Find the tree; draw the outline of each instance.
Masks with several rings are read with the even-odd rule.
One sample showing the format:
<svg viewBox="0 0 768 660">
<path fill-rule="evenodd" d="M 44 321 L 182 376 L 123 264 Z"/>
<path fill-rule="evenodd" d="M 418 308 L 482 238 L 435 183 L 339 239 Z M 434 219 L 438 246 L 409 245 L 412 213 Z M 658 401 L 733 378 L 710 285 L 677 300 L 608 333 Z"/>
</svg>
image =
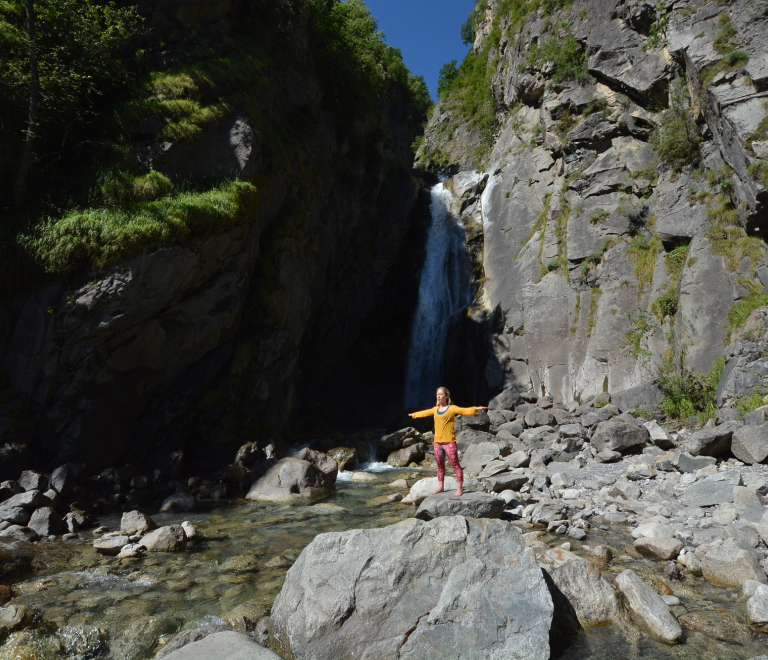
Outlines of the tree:
<svg viewBox="0 0 768 660">
<path fill-rule="evenodd" d="M 57 144 L 63 145 L 75 126 L 92 112 L 97 97 L 124 86 L 128 78 L 124 63 L 126 58 L 119 55 L 119 49 L 138 29 L 140 22 L 135 7 L 119 8 L 111 3 L 100 5 L 90 0 L 12 0 L 0 4 L 0 91 L 14 103 L 28 106 L 27 122 L 23 130 L 24 141 L 16 179 L 15 194 L 17 209 L 24 205 L 28 172 L 31 167 L 35 145 L 43 135 L 55 136 Z"/>
<path fill-rule="evenodd" d="M 438 97 L 441 98 L 448 92 L 453 82 L 457 78 L 459 71 L 457 65 L 457 60 L 452 60 L 452 61 L 443 65 L 439 71 L 438 86 Z"/>
<path fill-rule="evenodd" d="M 475 13 L 474 11 L 469 14 L 467 19 L 461 28 L 461 37 L 463 45 L 473 45 L 474 43 L 476 34 L 475 29 Z"/>
</svg>

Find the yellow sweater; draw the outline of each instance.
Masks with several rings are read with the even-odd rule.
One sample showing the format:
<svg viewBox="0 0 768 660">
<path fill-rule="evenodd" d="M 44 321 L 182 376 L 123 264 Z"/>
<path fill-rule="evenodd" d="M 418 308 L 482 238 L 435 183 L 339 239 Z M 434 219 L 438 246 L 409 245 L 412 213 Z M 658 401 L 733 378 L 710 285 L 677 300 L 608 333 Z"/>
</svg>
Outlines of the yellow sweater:
<svg viewBox="0 0 768 660">
<path fill-rule="evenodd" d="M 462 408 L 451 404 L 443 413 L 438 412 L 437 406 L 430 409 L 412 413 L 411 417 L 416 418 L 434 416 L 435 432 L 434 442 L 445 444 L 455 442 L 454 419 L 456 415 L 476 415 L 477 411 L 474 407 Z"/>
</svg>

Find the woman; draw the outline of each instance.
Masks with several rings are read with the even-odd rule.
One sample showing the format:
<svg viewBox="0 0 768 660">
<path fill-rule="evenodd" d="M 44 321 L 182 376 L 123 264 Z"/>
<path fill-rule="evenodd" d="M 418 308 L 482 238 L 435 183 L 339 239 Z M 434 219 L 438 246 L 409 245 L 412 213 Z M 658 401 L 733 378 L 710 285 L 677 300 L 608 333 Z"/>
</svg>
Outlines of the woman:
<svg viewBox="0 0 768 660">
<path fill-rule="evenodd" d="M 411 418 L 434 416 L 435 431 L 434 440 L 434 454 L 437 465 L 438 488 L 432 494 L 437 494 L 444 491 L 445 458 L 446 453 L 455 472 L 458 485 L 455 496 L 460 497 L 463 493 L 463 473 L 459 461 L 454 429 L 454 419 L 456 415 L 476 415 L 478 411 L 487 410 L 487 407 L 480 406 L 461 408 L 452 404 L 449 390 L 443 386 L 436 391 L 437 407 L 409 414 Z"/>
</svg>

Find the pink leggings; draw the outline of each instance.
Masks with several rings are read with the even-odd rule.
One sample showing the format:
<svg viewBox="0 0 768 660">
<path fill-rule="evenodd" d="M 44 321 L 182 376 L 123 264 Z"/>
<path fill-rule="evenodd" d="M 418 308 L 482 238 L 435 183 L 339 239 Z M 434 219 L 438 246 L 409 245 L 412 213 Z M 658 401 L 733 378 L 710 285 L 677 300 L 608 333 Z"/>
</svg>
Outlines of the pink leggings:
<svg viewBox="0 0 768 660">
<path fill-rule="evenodd" d="M 445 457 L 447 453 L 450 462 L 455 472 L 457 481 L 461 484 L 463 481 L 463 472 L 459 463 L 458 452 L 456 442 L 446 443 L 440 443 L 434 442 L 434 454 L 437 465 L 437 475 L 438 481 L 443 482 L 445 474 Z"/>
</svg>

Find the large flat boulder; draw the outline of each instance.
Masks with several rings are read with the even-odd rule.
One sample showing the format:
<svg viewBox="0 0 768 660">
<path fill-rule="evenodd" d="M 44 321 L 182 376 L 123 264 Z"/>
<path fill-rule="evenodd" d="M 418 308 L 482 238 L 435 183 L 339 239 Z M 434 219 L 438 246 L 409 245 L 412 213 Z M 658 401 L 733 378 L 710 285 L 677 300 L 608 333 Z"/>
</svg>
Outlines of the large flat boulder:
<svg viewBox="0 0 768 660">
<path fill-rule="evenodd" d="M 411 519 L 383 529 L 363 529 L 317 535 L 288 572 L 284 586 L 273 606 L 270 624 L 270 645 L 282 655 L 297 660 L 348 660 L 360 658 L 399 658 L 403 660 L 478 658 L 515 658 L 531 660 L 546 660 L 550 656 L 549 633 L 553 612 L 552 599 L 540 569 L 525 548 L 521 533 L 501 520 L 475 519 L 453 516 L 426 522 Z"/>
<path fill-rule="evenodd" d="M 730 449 L 733 433 L 742 426 L 742 422 L 730 422 L 711 428 L 704 428 L 694 433 L 686 439 L 685 446 L 687 452 L 693 456 L 717 456 Z"/>
<path fill-rule="evenodd" d="M 470 518 L 500 518 L 504 510 L 506 502 L 501 498 L 491 494 L 475 492 L 464 493 L 461 497 L 456 497 L 453 490 L 435 495 L 431 495 L 423 501 L 416 512 L 415 517 L 422 520 L 431 520 L 438 517 L 460 515 Z"/>
<path fill-rule="evenodd" d="M 688 506 L 696 506 L 701 507 L 712 506 L 734 501 L 733 489 L 741 484 L 741 475 L 736 469 L 731 471 L 721 472 L 705 479 L 697 482 L 688 487 L 683 496 L 683 502 Z"/>
<path fill-rule="evenodd" d="M 438 481 L 436 477 L 427 477 L 419 480 L 412 485 L 408 496 L 414 505 L 419 505 L 438 488 Z M 446 475 L 444 481 L 444 487 L 446 491 L 455 491 L 458 485 L 455 477 Z"/>
<path fill-rule="evenodd" d="M 761 583 L 766 583 L 766 577 L 759 563 L 759 557 L 751 545 L 740 539 L 728 538 L 721 542 L 717 542 L 708 550 L 701 563 L 704 577 L 712 583 L 720 586 L 737 587 L 741 588 L 745 580 L 754 580 Z"/>
<path fill-rule="evenodd" d="M 325 496 L 331 492 L 332 483 L 326 474 L 321 471 L 310 462 L 295 458 L 288 457 L 280 460 L 252 485 L 245 499 L 256 501 L 266 501 L 280 503 L 292 503 L 300 499 L 315 499 Z"/>
</svg>

